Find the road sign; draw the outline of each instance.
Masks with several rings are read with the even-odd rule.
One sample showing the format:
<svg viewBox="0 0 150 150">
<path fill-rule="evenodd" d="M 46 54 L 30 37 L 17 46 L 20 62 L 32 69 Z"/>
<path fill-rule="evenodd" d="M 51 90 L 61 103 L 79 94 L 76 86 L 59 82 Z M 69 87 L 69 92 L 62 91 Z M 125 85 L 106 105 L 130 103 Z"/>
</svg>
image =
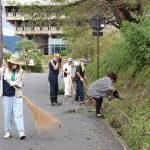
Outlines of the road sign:
<svg viewBox="0 0 150 150">
<path fill-rule="evenodd" d="M 94 31 L 93 34 L 93 36 L 103 36 L 103 32 L 98 31 Z"/>
</svg>

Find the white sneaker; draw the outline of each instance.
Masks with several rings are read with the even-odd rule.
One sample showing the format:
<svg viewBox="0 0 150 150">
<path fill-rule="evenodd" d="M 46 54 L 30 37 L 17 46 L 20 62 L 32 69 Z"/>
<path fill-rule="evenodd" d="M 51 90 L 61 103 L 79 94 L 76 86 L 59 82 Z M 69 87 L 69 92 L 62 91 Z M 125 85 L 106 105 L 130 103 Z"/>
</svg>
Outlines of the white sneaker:
<svg viewBox="0 0 150 150">
<path fill-rule="evenodd" d="M 10 132 L 6 132 L 4 136 L 4 139 L 9 139 L 11 137 L 11 133 Z"/>
<path fill-rule="evenodd" d="M 25 133 L 24 132 L 20 132 L 19 135 L 20 140 L 21 139 L 25 139 L 26 137 Z"/>
<path fill-rule="evenodd" d="M 101 116 L 101 114 L 96 114 L 96 118 L 100 118 Z"/>
</svg>

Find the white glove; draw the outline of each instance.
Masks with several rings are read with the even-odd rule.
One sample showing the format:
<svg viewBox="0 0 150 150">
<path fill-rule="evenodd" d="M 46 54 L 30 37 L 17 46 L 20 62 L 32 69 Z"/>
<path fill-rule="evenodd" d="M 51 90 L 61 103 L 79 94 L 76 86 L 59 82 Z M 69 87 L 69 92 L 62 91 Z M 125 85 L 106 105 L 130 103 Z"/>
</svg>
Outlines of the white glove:
<svg viewBox="0 0 150 150">
<path fill-rule="evenodd" d="M 85 80 L 81 77 L 80 79 L 82 83 L 84 81 Z"/>
<path fill-rule="evenodd" d="M 9 81 L 10 86 L 15 86 L 17 84 L 13 81 Z"/>
</svg>

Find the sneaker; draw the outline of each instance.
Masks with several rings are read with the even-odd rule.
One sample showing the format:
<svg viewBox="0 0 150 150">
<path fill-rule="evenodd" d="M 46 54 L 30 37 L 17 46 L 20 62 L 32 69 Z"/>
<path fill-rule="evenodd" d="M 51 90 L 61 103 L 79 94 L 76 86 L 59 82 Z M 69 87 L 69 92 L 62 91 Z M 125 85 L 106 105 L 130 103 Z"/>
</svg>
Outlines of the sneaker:
<svg viewBox="0 0 150 150">
<path fill-rule="evenodd" d="M 100 118 L 101 116 L 101 114 L 96 114 L 96 118 Z"/>
<path fill-rule="evenodd" d="M 51 102 L 51 106 L 59 106 L 63 104 L 59 102 L 55 103 L 57 102 L 53 102 L 52 104 Z"/>
<path fill-rule="evenodd" d="M 19 137 L 21 140 L 26 138 L 26 136 L 24 132 L 20 132 L 19 135 Z"/>
<path fill-rule="evenodd" d="M 65 98 L 72 97 L 71 95 L 65 95 Z"/>
<path fill-rule="evenodd" d="M 78 104 L 79 104 L 79 101 L 74 100 L 76 101 L 73 103 Z"/>
<path fill-rule="evenodd" d="M 11 137 L 11 133 L 10 132 L 6 132 L 4 136 L 4 139 L 9 139 Z"/>
<path fill-rule="evenodd" d="M 80 104 L 85 104 L 85 101 L 80 101 Z"/>
</svg>

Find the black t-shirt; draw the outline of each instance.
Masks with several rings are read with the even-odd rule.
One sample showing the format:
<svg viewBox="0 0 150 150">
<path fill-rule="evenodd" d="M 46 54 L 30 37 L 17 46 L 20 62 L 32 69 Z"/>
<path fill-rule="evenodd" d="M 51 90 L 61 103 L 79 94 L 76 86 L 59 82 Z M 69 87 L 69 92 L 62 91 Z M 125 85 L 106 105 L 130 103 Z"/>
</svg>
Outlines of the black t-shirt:
<svg viewBox="0 0 150 150">
<path fill-rule="evenodd" d="M 75 78 L 75 80 L 79 79 L 78 75 L 77 74 L 78 71 L 83 79 L 84 79 L 84 77 L 85 71 L 82 71 L 82 68 L 80 64 L 78 67 L 77 65 L 75 76 L 74 80 Z"/>
</svg>

